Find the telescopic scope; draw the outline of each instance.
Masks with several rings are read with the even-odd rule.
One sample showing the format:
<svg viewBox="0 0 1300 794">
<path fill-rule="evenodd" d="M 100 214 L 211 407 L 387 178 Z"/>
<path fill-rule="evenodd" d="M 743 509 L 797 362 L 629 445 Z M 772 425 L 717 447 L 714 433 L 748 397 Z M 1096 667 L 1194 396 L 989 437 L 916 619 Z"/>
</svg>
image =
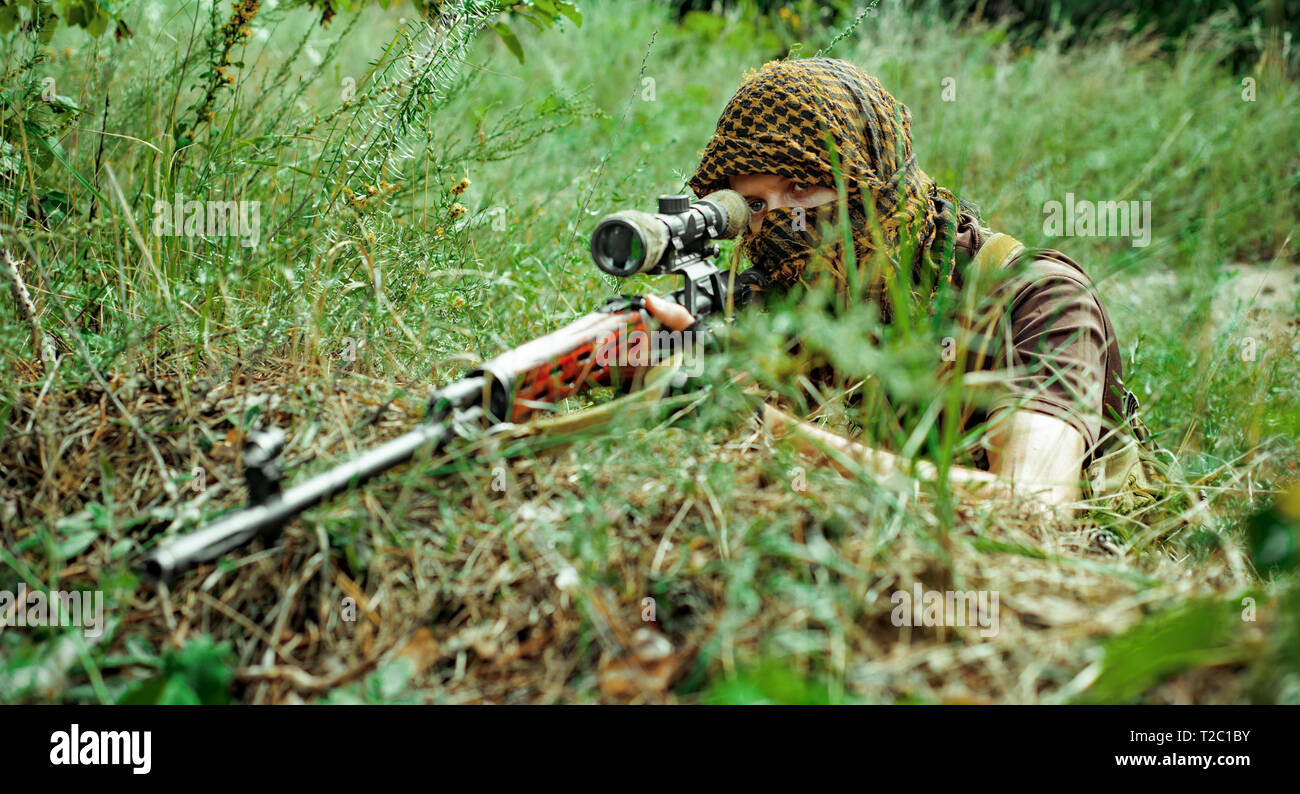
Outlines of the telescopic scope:
<svg viewBox="0 0 1300 794">
<path fill-rule="evenodd" d="M 734 190 L 725 189 L 711 193 L 692 204 L 688 195 L 668 194 L 659 196 L 657 214 L 627 209 L 603 217 L 592 234 L 591 251 L 594 261 L 602 271 L 618 277 L 626 277 L 641 273 L 654 275 L 670 272 L 682 264 L 697 261 L 713 252 L 711 244 L 713 240 L 734 238 L 749 224 L 750 211 L 743 197 Z"/>
</svg>

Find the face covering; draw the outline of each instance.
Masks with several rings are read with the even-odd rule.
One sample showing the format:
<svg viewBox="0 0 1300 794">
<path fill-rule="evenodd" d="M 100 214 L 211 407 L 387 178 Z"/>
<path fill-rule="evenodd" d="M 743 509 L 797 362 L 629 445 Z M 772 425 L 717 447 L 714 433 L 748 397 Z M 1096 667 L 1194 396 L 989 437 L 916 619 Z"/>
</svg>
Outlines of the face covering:
<svg viewBox="0 0 1300 794">
<path fill-rule="evenodd" d="M 780 208 L 768 211 L 758 232 L 747 230 L 741 238 L 741 248 L 751 263 L 762 269 L 774 284 L 788 285 L 798 280 L 816 260 L 822 267 L 817 269 L 830 275 L 838 293 L 848 289 L 844 237 L 841 228 L 841 202 L 834 201 L 809 208 Z M 849 201 L 848 225 L 857 263 L 861 265 L 871 255 L 869 221 L 859 202 Z"/>
<path fill-rule="evenodd" d="M 940 283 L 952 279 L 951 245 L 941 247 L 949 261 L 937 261 L 928 251 L 939 235 L 937 203 L 957 204 L 954 194 L 938 185 L 917 166 L 910 140 L 910 111 L 885 91 L 878 81 L 843 59 L 811 58 L 768 62 L 756 73 L 750 73 L 725 108 L 689 184 L 698 197 L 730 186 L 731 175 L 776 174 L 802 184 L 835 186 L 827 133 L 835 148 L 849 203 L 849 229 L 864 296 L 881 303 L 882 315 L 888 318 L 887 284 L 903 273 L 917 298 L 932 298 Z M 796 227 L 794 208 L 769 210 L 758 233 L 745 232 L 741 245 L 751 262 L 774 285 L 786 287 L 828 274 L 841 292 L 849 287 L 841 234 L 825 242 L 818 237 L 819 221 L 840 222 L 837 203 L 804 209 L 805 226 Z M 879 246 L 863 202 L 866 196 L 879 228 Z M 820 268 L 818 273 L 806 274 L 810 265 Z"/>
</svg>

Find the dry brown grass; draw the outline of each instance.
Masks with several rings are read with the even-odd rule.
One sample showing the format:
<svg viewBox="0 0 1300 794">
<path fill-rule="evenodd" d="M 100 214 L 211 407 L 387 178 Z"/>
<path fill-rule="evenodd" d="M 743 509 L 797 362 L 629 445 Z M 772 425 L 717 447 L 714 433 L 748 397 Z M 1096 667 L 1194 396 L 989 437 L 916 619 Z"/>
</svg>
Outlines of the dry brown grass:
<svg viewBox="0 0 1300 794">
<path fill-rule="evenodd" d="M 437 478 L 427 473 L 453 459 L 419 462 L 407 474 L 383 479 L 286 527 L 279 547 L 244 549 L 221 566 L 205 565 L 169 588 L 140 584 L 116 612 L 123 624 L 110 641 L 118 652 L 130 636 L 156 647 L 179 647 L 200 634 L 231 642 L 237 662 L 235 696 L 253 704 L 309 701 L 363 678 L 400 655 L 413 664 L 413 697 L 444 702 L 695 702 L 703 685 L 776 653 L 790 667 L 824 678 L 848 696 L 872 701 L 1041 702 L 1064 698 L 1089 663 L 1087 649 L 1177 598 L 1234 592 L 1250 577 L 1233 550 L 1201 563 L 1172 561 L 1169 554 L 1116 551 L 1083 519 L 1068 527 L 1047 526 L 1005 501 L 958 500 L 951 534 L 941 533 L 930 494 L 853 482 L 807 458 L 807 489 L 797 492 L 772 466 L 793 452 L 751 423 L 700 446 L 680 427 L 629 430 L 617 442 L 632 450 L 655 450 L 657 470 L 619 465 L 599 436 L 513 458 L 505 492 L 491 490 L 492 461 Z M 243 369 L 213 386 L 163 374 L 112 379 L 110 386 L 135 423 L 123 420 L 109 395 L 92 388 L 42 395 L 34 382 L 13 412 L 2 444 L 4 543 L 9 549 L 96 501 L 110 504 L 115 521 L 84 553 L 52 565 L 35 547 L 20 556 L 53 586 L 91 585 L 122 564 L 110 551 L 121 537 L 134 541 L 129 560 L 159 531 L 173 531 L 198 509 L 239 504 L 237 418 L 254 406 L 288 433 L 289 475 L 339 459 L 406 430 L 422 413 L 423 384 L 397 400 L 392 386 L 355 375 Z M 889 594 L 919 582 L 927 589 L 990 590 L 1001 595 L 998 633 L 984 638 L 977 627 L 895 627 Z M 1177 702 L 1231 700 L 1231 676 L 1203 686 L 1178 678 L 1167 698 Z M 181 483 L 169 497 L 156 460 L 175 472 L 207 471 L 204 493 Z M 366 550 L 359 571 L 344 550 L 347 527 L 359 527 L 350 542 Z M 656 597 L 656 622 L 641 620 L 646 596 Z M 356 600 L 356 621 L 345 620 L 346 598 Z M 101 670 L 129 681 L 142 671 Z M 155 519 L 125 528 L 127 518 L 152 514 Z M 708 473 L 729 471 L 725 490 Z"/>
</svg>

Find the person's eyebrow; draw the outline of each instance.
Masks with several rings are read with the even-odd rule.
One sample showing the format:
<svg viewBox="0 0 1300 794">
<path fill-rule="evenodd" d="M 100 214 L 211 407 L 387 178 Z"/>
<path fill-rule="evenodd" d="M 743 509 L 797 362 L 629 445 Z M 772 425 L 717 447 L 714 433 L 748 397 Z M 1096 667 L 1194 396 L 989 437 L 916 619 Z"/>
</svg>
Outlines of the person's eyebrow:
<svg viewBox="0 0 1300 794">
<path fill-rule="evenodd" d="M 779 184 L 774 190 L 776 192 L 781 192 L 788 189 L 796 182 L 786 177 L 780 177 L 785 181 Z M 746 199 L 765 199 L 765 194 L 761 195 L 747 192 L 737 191 L 741 193 L 742 197 Z"/>
</svg>

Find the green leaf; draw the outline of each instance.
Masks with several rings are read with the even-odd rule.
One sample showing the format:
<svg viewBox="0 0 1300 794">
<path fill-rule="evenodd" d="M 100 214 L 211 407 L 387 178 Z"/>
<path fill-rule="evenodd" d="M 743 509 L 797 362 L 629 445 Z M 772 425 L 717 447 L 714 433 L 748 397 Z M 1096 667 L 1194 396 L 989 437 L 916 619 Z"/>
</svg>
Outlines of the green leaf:
<svg viewBox="0 0 1300 794">
<path fill-rule="evenodd" d="M 47 104 L 61 111 L 68 111 L 75 114 L 82 112 L 80 106 L 72 99 L 66 96 L 55 94 L 48 100 Z"/>
<path fill-rule="evenodd" d="M 127 691 L 118 702 L 124 704 L 193 705 L 226 705 L 229 701 L 228 689 L 233 677 L 230 662 L 230 651 L 226 643 L 214 644 L 209 637 L 202 636 L 193 640 L 180 650 L 169 650 L 164 654 L 162 674 L 139 683 Z"/>
<path fill-rule="evenodd" d="M 410 661 L 404 658 L 398 658 L 389 663 L 372 675 L 372 686 L 379 698 L 386 701 L 396 698 L 408 685 L 413 673 L 413 667 Z"/>
<path fill-rule="evenodd" d="M 48 218 L 67 214 L 71 206 L 71 200 L 65 192 L 60 190 L 50 190 L 42 193 L 38 199 L 42 210 Z"/>
<path fill-rule="evenodd" d="M 717 680 L 703 693 L 702 702 L 713 705 L 740 705 L 773 704 L 811 705 L 841 704 L 855 701 L 841 693 L 833 693 L 827 683 L 819 677 L 791 669 L 779 660 L 767 658 L 755 666 L 741 668 L 733 677 Z"/>
<path fill-rule="evenodd" d="M 158 676 L 136 684 L 127 690 L 118 700 L 118 705 L 154 705 L 158 703 L 167 681 L 164 677 Z"/>
<path fill-rule="evenodd" d="M 106 14 L 104 14 L 97 9 L 86 26 L 87 32 L 93 37 L 99 37 L 106 31 L 109 20 Z"/>
<path fill-rule="evenodd" d="M 49 24 L 41 28 L 37 35 L 42 44 L 48 45 L 52 40 L 57 28 L 57 24 Z"/>
<path fill-rule="evenodd" d="M 225 643 L 215 644 L 207 636 L 188 643 L 177 655 L 175 659 L 173 670 L 183 672 L 204 704 L 224 704 L 228 702 L 228 688 L 233 678 L 233 672 L 229 663 L 230 650 Z"/>
<path fill-rule="evenodd" d="M 56 548 L 56 553 L 60 560 L 65 560 L 75 557 L 91 545 L 100 534 L 94 530 L 87 530 L 77 533 L 60 543 Z"/>
<path fill-rule="evenodd" d="M 537 13 L 534 9 L 528 9 L 516 14 L 534 25 L 539 30 L 546 30 L 552 23 L 551 18 Z"/>
<path fill-rule="evenodd" d="M 168 678 L 159 695 L 159 699 L 155 702 L 159 705 L 203 705 L 203 701 L 190 685 L 182 679 L 174 678 Z"/>
<path fill-rule="evenodd" d="M 355 690 L 355 685 L 345 688 L 335 689 L 320 701 L 320 705 L 368 705 L 366 700 L 358 695 Z"/>
<path fill-rule="evenodd" d="M 1048 555 L 1043 551 L 1024 545 L 991 540 L 984 538 L 976 538 L 971 541 L 971 545 L 979 551 L 989 553 L 1009 553 L 1037 559 L 1046 559 Z"/>
<path fill-rule="evenodd" d="M 96 502 L 88 503 L 86 508 L 91 517 L 92 525 L 98 528 L 108 528 L 111 522 L 111 512 L 103 505 Z"/>
<path fill-rule="evenodd" d="M 1300 568 L 1300 485 L 1296 485 L 1278 497 L 1276 502 L 1250 518 L 1247 525 L 1247 535 L 1255 567 L 1262 572 L 1277 573 Z"/>
<path fill-rule="evenodd" d="M 521 64 L 524 63 L 524 53 L 521 45 L 518 39 L 511 29 L 503 22 L 493 23 L 491 27 L 500 37 L 507 47 L 515 56 Z"/>
<path fill-rule="evenodd" d="M 1242 619 L 1240 600 L 1201 599 L 1161 613 L 1140 622 L 1106 643 L 1100 673 L 1088 689 L 1074 700 L 1080 703 L 1121 704 L 1131 702 L 1169 676 L 1188 669 L 1239 662 L 1249 658 L 1256 651 L 1239 641 Z"/>
<path fill-rule="evenodd" d="M 556 5 L 559 12 L 573 21 L 576 25 L 580 27 L 582 22 L 582 17 L 580 11 L 571 3 L 561 0 L 557 0 Z"/>
<path fill-rule="evenodd" d="M 202 700 L 190 685 L 182 679 L 159 676 L 144 681 L 128 690 L 117 702 L 121 705 L 202 705 Z"/>
</svg>

